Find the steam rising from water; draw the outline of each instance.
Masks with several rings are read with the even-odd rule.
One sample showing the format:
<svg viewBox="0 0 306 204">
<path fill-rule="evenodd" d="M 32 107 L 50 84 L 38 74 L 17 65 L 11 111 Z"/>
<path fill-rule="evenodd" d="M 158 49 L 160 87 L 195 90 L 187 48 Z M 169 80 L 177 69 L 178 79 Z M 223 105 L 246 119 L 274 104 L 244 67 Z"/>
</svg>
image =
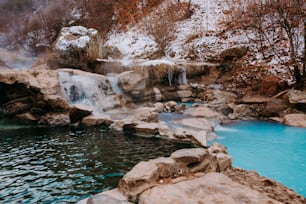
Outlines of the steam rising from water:
<svg viewBox="0 0 306 204">
<path fill-rule="evenodd" d="M 35 63 L 36 59 L 35 57 L 31 56 L 24 51 L 21 50 L 17 51 L 8 51 L 7 49 L 1 48 L 0 49 L 0 58 L 9 68 L 18 69 L 26 69 L 31 68 L 34 63 Z"/>
</svg>

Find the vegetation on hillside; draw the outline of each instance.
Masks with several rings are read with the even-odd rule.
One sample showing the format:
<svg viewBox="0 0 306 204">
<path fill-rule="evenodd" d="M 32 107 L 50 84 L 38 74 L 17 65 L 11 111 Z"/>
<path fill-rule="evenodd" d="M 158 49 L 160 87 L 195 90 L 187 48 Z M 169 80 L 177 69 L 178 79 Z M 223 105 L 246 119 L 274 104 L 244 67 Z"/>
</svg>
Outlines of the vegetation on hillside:
<svg viewBox="0 0 306 204">
<path fill-rule="evenodd" d="M 231 12 L 228 13 L 226 21 L 226 30 L 239 30 L 239 32 L 245 32 L 252 42 L 259 46 L 262 51 L 268 50 L 276 56 L 280 63 L 288 67 L 296 82 L 296 88 L 304 88 L 306 77 L 306 7 L 304 0 L 288 0 L 268 1 L 264 0 L 246 1 L 237 1 L 227 0 Z M 288 54 L 290 59 L 288 64 L 283 57 Z M 289 53 L 285 53 L 286 45 L 289 45 L 288 49 Z M 264 58 L 271 57 L 266 55 L 267 52 L 263 52 Z M 286 44 L 282 44 L 282 42 L 286 42 Z"/>
<path fill-rule="evenodd" d="M 7 43 L 13 48 L 25 45 L 35 50 L 46 49 L 53 43 L 62 27 L 76 25 L 81 25 L 97 29 L 103 37 L 113 28 L 122 29 L 126 29 L 129 25 L 138 23 L 143 17 L 147 15 L 163 2 L 163 0 L 154 0 L 150 1 L 138 0 L 120 0 L 116 1 L 112 0 L 92 0 L 88 1 L 80 0 L 54 0 L 50 1 L 46 0 L 4 0 L 0 2 L 0 32 L 5 32 L 7 39 Z M 185 8 L 186 5 L 177 0 L 177 4 Z M 190 9 L 190 1 L 187 9 Z"/>
</svg>

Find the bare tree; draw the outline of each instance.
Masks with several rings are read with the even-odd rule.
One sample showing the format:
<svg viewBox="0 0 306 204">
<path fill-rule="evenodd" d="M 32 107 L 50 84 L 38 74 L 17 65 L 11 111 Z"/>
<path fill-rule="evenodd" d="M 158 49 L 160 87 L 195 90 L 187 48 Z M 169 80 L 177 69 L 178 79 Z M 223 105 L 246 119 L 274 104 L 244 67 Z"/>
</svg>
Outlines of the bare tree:
<svg viewBox="0 0 306 204">
<path fill-rule="evenodd" d="M 290 57 L 290 63 L 288 67 L 296 81 L 296 88 L 301 89 L 303 88 L 306 75 L 305 66 L 305 54 L 303 56 L 298 52 L 303 40 L 304 42 L 304 54 L 305 52 L 305 26 L 303 26 L 306 19 L 306 6 L 304 0 L 256 0 L 252 1 L 232 0 L 228 1 L 231 12 L 227 17 L 226 24 L 227 22 L 227 29 L 247 31 L 253 31 L 257 36 L 255 40 L 258 44 L 268 46 L 273 50 L 275 55 L 277 55 L 279 60 L 282 61 L 276 49 L 281 49 L 277 45 L 278 40 L 283 34 L 288 43 L 290 51 L 289 55 Z M 300 31 L 304 29 L 304 40 Z"/>
</svg>

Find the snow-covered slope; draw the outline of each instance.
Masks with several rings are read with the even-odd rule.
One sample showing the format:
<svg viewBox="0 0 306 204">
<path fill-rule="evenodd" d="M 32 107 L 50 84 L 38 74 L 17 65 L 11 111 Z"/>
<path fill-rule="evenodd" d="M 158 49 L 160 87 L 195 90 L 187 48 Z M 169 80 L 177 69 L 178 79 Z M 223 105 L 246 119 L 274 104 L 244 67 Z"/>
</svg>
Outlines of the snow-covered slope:
<svg viewBox="0 0 306 204">
<path fill-rule="evenodd" d="M 288 66 L 285 64 L 291 60 L 288 56 L 289 49 L 287 40 L 281 40 L 277 46 L 281 53 L 277 54 L 282 58 L 278 58 L 270 49 L 262 50 L 253 44 L 249 40 L 255 36 L 252 31 L 235 32 L 225 30 L 221 23 L 229 9 L 224 0 L 191 0 L 193 13 L 190 18 L 175 22 L 172 30 L 171 36 L 166 43 L 165 52 L 165 58 L 175 61 L 180 60 L 185 60 L 206 61 L 226 49 L 234 47 L 245 46 L 249 48 L 248 54 L 245 58 L 245 64 L 252 66 L 259 66 L 265 69 L 266 74 L 276 74 L 288 80 L 290 76 Z M 150 34 L 150 30 L 144 29 L 148 18 L 162 18 L 163 13 L 159 13 L 153 11 L 150 16 L 145 17 L 142 22 L 132 26 L 126 31 L 115 31 L 110 34 L 108 40 L 104 43 L 105 46 L 116 47 L 121 52 L 124 59 L 155 59 L 160 57 L 155 54 L 159 48 L 158 41 Z M 165 0 L 165 4 L 168 1 L 178 2 L 173 0 Z"/>
<path fill-rule="evenodd" d="M 226 40 L 219 37 L 218 34 L 222 31 L 222 27 L 219 26 L 219 22 L 224 16 L 223 12 L 227 9 L 222 0 L 192 0 L 193 15 L 189 18 L 175 23 L 174 34 L 173 32 L 174 38 L 168 42 L 165 51 L 167 57 L 178 59 L 188 59 L 193 56 L 189 56 L 191 51 L 196 52 L 192 54 L 197 56 L 197 58 L 204 59 L 211 54 L 218 52 L 223 49 L 234 46 L 234 45 L 247 43 L 247 39 L 243 36 L 235 36 L 229 35 Z M 149 35 L 147 31 L 137 24 L 133 26 L 127 31 L 119 32 L 121 33 L 115 32 L 109 35 L 109 39 L 105 43 L 106 46 L 116 46 L 122 54 L 127 58 L 150 58 L 153 53 L 157 51 L 158 46 L 153 36 Z M 139 24 L 146 24 L 145 20 Z"/>
</svg>

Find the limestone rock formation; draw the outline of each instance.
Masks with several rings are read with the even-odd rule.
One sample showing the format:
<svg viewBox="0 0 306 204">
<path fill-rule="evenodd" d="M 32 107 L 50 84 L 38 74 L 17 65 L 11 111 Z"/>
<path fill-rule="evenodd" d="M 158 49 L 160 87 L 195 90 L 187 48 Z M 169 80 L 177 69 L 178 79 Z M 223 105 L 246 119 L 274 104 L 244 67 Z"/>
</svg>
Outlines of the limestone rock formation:
<svg viewBox="0 0 306 204">
<path fill-rule="evenodd" d="M 53 57 L 49 60 L 50 64 L 59 67 L 71 68 L 75 68 L 89 71 L 94 69 L 94 64 L 96 60 L 101 54 L 101 42 L 100 36 L 97 30 L 93 29 L 88 29 L 82 26 L 73 26 L 67 27 L 62 28 L 53 48 Z"/>
<path fill-rule="evenodd" d="M 255 203 L 259 204 L 263 203 L 276 204 L 281 203 L 266 196 L 265 194 L 251 189 L 233 181 L 229 178 L 223 174 L 211 172 L 199 178 L 194 179 L 173 184 L 160 185 L 148 190 L 141 194 L 139 198 L 139 204 L 174 204 L 172 203 L 181 204 L 187 204 L 210 203 Z"/>
<path fill-rule="evenodd" d="M 201 176 L 203 173 L 220 171 L 219 161 L 219 157 L 215 155 L 224 154 L 221 149 L 220 152 L 216 151 L 211 155 L 210 151 L 202 148 L 193 148 L 191 149 L 182 149 L 172 153 L 170 157 L 163 157 L 151 160 L 144 162 L 140 162 L 120 180 L 119 185 L 119 189 L 129 200 L 134 202 L 138 199 L 139 195 L 150 188 L 159 184 L 171 183 L 175 183 L 185 179 L 191 176 L 196 176 L 196 173 L 200 173 Z M 228 164 L 227 168 L 231 166 L 231 158 L 232 157 L 228 156 Z M 215 148 L 219 148 L 219 146 L 215 146 Z"/>
<path fill-rule="evenodd" d="M 73 105 L 70 111 L 70 118 L 71 122 L 76 122 L 89 115 L 93 112 L 92 108 L 89 107 L 83 104 L 76 104 L 74 105 Z"/>
<path fill-rule="evenodd" d="M 95 74 L 79 70 L 71 69 L 58 69 L 58 78 L 61 90 L 63 94 L 69 102 L 69 103 L 74 104 L 84 103 L 89 106 L 95 111 L 101 113 L 107 110 L 117 107 L 121 106 L 122 101 L 120 97 L 114 92 L 110 83 L 108 79 L 103 75 Z"/>
<path fill-rule="evenodd" d="M 189 141 L 195 145 L 202 147 L 206 147 L 208 146 L 207 141 L 207 132 L 202 130 L 203 131 L 196 131 L 184 128 L 176 128 L 174 132 L 173 133 L 174 140 L 182 141 L 186 141 L 189 142 Z"/>
<path fill-rule="evenodd" d="M 69 110 L 69 105 L 67 100 L 62 96 L 57 75 L 57 71 L 49 70 L 19 70 L 5 69 L 0 72 L 0 90 L 1 94 L 0 105 L 0 118 L 8 119 L 17 117 L 23 120 L 34 122 L 51 123 L 54 125 L 59 124 L 59 120 L 66 124 L 69 120 L 69 114 L 67 119 L 66 114 Z M 54 119 L 54 114 L 62 114 L 63 118 L 55 117 Z"/>
<path fill-rule="evenodd" d="M 306 114 L 288 114 L 284 116 L 284 122 L 285 124 L 297 127 L 301 127 L 306 128 Z"/>
<path fill-rule="evenodd" d="M 304 112 L 306 112 L 306 92 L 304 91 L 294 90 L 290 90 L 287 95 L 288 95 L 288 100 L 291 105 L 295 108 Z"/>
<path fill-rule="evenodd" d="M 81 123 L 82 124 L 86 126 L 98 126 L 103 125 L 108 127 L 109 126 L 114 122 L 109 115 L 99 115 L 97 116 L 93 115 L 89 115 L 89 116 L 82 118 Z"/>
</svg>

